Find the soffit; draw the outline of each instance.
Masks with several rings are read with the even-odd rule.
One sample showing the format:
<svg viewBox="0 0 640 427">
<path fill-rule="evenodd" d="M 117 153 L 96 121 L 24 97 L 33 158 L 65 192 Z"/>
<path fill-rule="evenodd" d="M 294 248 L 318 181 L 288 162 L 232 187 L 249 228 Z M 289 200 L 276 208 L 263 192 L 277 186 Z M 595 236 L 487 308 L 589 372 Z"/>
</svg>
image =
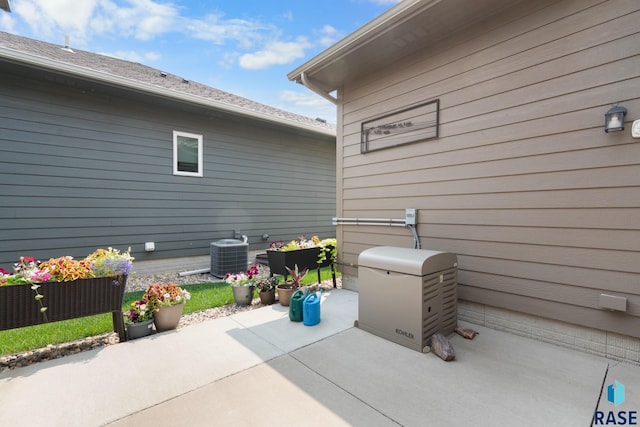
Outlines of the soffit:
<svg viewBox="0 0 640 427">
<path fill-rule="evenodd" d="M 335 90 L 343 84 L 357 79 L 373 70 L 382 68 L 398 60 L 439 42 L 522 1 L 523 0 L 405 0 L 287 75 L 290 80 L 300 83 L 302 72 L 318 87 L 327 92 Z"/>
</svg>

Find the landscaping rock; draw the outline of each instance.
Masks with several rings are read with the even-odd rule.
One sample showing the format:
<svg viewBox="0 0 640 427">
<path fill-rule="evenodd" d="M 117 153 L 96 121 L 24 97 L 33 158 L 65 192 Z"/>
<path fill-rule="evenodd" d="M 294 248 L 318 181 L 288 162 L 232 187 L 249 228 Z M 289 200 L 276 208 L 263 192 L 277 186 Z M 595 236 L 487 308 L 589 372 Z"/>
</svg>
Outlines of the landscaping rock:
<svg viewBox="0 0 640 427">
<path fill-rule="evenodd" d="M 437 333 L 432 336 L 431 350 L 439 357 L 445 361 L 450 361 L 455 359 L 455 352 L 448 339 L 440 333 Z"/>
<path fill-rule="evenodd" d="M 456 327 L 455 332 L 467 339 L 473 339 L 475 336 L 479 334 L 478 332 L 472 329 L 468 328 Z"/>
</svg>

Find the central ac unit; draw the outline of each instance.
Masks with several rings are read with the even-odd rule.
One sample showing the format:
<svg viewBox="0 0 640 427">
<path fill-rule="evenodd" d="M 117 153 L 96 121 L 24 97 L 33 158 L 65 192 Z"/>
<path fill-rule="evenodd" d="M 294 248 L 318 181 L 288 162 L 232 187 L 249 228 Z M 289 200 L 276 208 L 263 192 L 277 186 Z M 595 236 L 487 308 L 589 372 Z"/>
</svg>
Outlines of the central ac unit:
<svg viewBox="0 0 640 427">
<path fill-rule="evenodd" d="M 248 266 L 248 243 L 234 239 L 223 239 L 210 244 L 211 264 L 210 271 L 212 275 L 217 277 L 222 278 L 228 273 L 245 272 Z"/>
</svg>

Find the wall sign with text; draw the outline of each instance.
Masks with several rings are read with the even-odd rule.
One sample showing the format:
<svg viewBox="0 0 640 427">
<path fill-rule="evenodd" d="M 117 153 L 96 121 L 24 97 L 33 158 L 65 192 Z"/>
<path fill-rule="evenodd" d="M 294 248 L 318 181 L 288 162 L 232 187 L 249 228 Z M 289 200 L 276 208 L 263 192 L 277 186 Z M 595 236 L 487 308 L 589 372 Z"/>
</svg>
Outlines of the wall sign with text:
<svg viewBox="0 0 640 427">
<path fill-rule="evenodd" d="M 362 123 L 361 136 L 361 153 L 365 153 L 399 146 L 436 138 L 438 137 L 439 117 L 439 99 L 431 101 L 400 110 Z"/>
</svg>

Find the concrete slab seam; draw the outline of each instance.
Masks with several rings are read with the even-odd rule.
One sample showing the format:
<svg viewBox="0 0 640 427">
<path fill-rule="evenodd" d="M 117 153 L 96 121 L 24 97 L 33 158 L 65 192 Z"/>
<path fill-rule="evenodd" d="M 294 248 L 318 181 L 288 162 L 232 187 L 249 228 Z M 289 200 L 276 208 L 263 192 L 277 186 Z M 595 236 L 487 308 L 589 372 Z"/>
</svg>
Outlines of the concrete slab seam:
<svg viewBox="0 0 640 427">
<path fill-rule="evenodd" d="M 314 369 L 312 367 L 296 357 L 291 353 L 288 355 L 295 360 L 303 366 L 313 372 L 317 375 L 355 399 L 375 412 L 386 418 L 390 421 L 397 425 L 401 426 L 403 425 L 389 416 L 352 393 L 340 385 Z M 300 348 L 307 347 L 305 346 Z"/>
<path fill-rule="evenodd" d="M 597 398 L 590 425 L 592 427 L 595 420 L 595 413 L 598 409 L 599 404 L 605 385 L 610 365 L 611 364 L 607 363 L 602 382 L 600 391 Z"/>
</svg>

